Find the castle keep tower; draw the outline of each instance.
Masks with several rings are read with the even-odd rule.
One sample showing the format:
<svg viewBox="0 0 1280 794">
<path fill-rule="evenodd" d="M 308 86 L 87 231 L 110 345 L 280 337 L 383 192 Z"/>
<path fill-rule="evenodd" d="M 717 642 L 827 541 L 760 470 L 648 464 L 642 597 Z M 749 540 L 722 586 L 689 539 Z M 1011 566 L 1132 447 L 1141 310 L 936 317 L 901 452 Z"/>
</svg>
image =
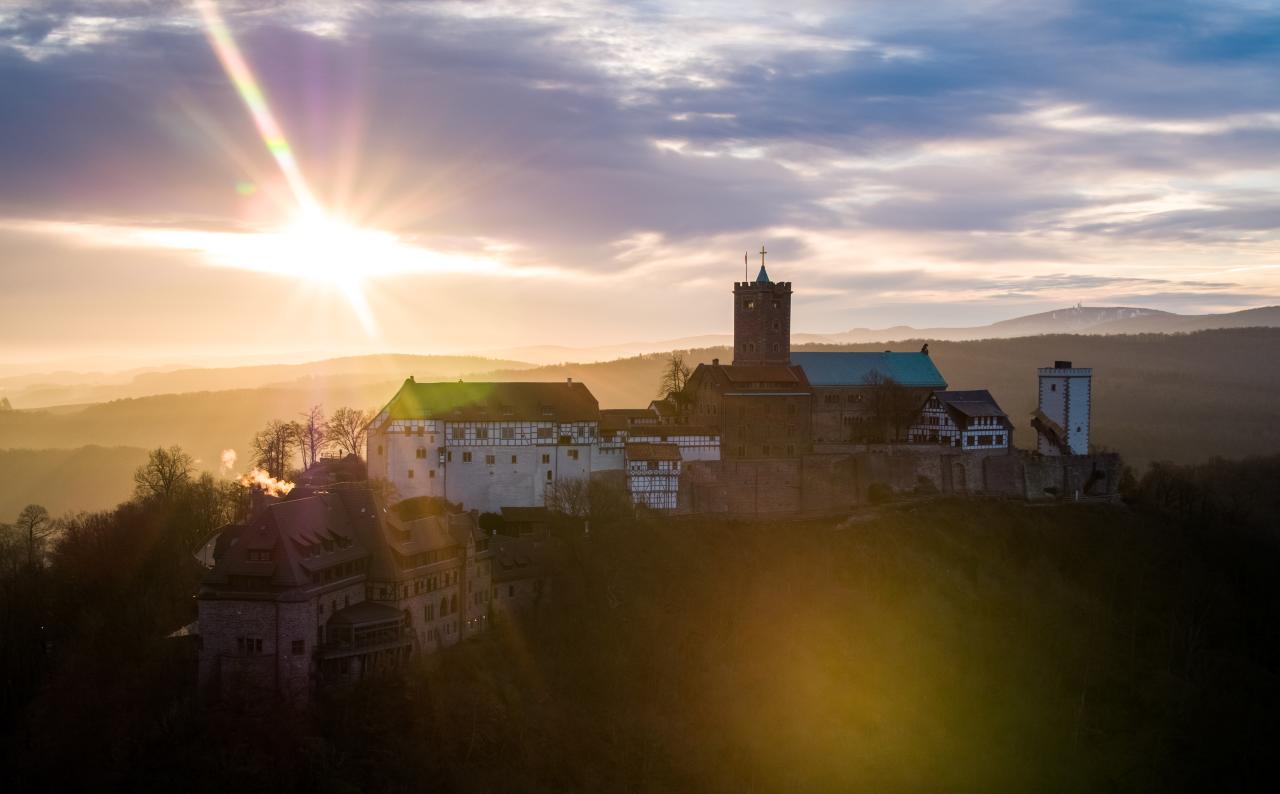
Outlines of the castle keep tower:
<svg viewBox="0 0 1280 794">
<path fill-rule="evenodd" d="M 786 365 L 790 363 L 789 341 L 791 286 L 790 282 L 773 283 L 769 279 L 764 263 L 765 250 L 762 246 L 760 270 L 754 282 L 736 282 L 734 286 L 734 366 Z"/>
</svg>

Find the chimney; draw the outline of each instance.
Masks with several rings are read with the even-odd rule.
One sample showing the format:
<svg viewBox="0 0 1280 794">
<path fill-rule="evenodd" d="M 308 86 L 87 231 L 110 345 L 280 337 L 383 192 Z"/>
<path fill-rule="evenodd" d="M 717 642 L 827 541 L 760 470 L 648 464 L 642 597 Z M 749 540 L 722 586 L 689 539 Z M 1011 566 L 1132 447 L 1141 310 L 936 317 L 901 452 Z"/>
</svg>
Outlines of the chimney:
<svg viewBox="0 0 1280 794">
<path fill-rule="evenodd" d="M 257 485 L 251 485 L 249 490 L 250 502 L 250 518 L 258 516 L 262 512 L 271 504 L 278 501 L 278 497 L 271 495 L 264 489 Z"/>
<path fill-rule="evenodd" d="M 571 386 L 573 383 L 573 378 L 569 376 L 566 380 L 566 384 Z"/>
<path fill-rule="evenodd" d="M 712 363 L 713 366 L 719 366 L 720 364 L 719 359 L 717 358 L 713 358 Z"/>
</svg>

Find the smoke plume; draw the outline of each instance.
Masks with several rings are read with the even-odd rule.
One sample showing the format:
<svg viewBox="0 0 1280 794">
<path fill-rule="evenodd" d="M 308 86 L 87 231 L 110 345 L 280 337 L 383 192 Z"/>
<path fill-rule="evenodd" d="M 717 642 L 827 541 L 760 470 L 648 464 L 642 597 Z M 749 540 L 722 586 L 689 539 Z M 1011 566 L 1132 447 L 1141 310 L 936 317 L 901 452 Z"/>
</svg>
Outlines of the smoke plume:
<svg viewBox="0 0 1280 794">
<path fill-rule="evenodd" d="M 242 476 L 239 481 L 241 485 L 256 487 L 271 496 L 276 497 L 285 495 L 295 488 L 294 483 L 272 477 L 268 472 L 260 468 L 256 468 Z"/>
<path fill-rule="evenodd" d="M 237 452 L 233 449 L 224 449 L 221 453 L 221 469 L 227 472 L 234 470 L 235 465 L 237 458 Z"/>
</svg>

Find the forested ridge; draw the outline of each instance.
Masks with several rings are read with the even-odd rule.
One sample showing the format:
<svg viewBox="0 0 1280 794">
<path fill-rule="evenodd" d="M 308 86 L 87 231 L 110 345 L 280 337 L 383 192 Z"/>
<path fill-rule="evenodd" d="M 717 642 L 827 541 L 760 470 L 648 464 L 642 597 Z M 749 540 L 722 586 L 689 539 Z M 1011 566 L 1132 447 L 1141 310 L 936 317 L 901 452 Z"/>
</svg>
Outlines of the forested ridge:
<svg viewBox="0 0 1280 794">
<path fill-rule="evenodd" d="M 204 703 L 196 690 L 191 644 L 165 636 L 191 619 L 198 572 L 186 555 L 192 509 L 143 500 L 82 520 L 50 549 L 47 567 L 28 571 L 12 554 L 0 569 L 0 662 L 6 687 L 0 724 L 10 777 L 27 788 L 325 791 L 796 790 L 1266 790 L 1272 782 L 1275 715 L 1280 707 L 1280 664 L 1273 625 L 1280 598 L 1277 582 L 1280 458 L 1156 467 L 1126 485 L 1126 505 L 1033 507 L 1013 502 L 942 500 L 896 503 L 835 520 L 755 523 L 645 517 L 593 524 L 590 535 L 565 534 L 566 563 L 541 614 L 528 625 L 498 625 L 489 636 L 417 661 L 402 672 L 329 693 L 300 713 L 262 701 Z"/>
<path fill-rule="evenodd" d="M 1015 424 L 1015 443 L 1027 449 L 1035 443 L 1028 424 L 1037 396 L 1036 368 L 1063 358 L 1094 369 L 1092 443 L 1122 453 L 1128 462 L 1142 468 L 1150 461 L 1199 462 L 1215 457 L 1273 454 L 1280 449 L 1280 426 L 1275 421 L 1275 395 L 1279 392 L 1280 328 L 1245 328 L 1172 335 L 1098 336 L 1063 335 L 959 342 L 930 342 L 931 353 L 951 388 L 989 388 Z M 341 404 L 374 410 L 387 402 L 411 372 L 371 368 L 363 374 L 308 379 L 266 387 L 160 395 L 118 400 L 65 411 L 0 411 L 0 516 L 30 501 L 42 501 L 58 512 L 67 509 L 100 509 L 126 497 L 133 464 L 129 455 L 72 458 L 57 483 L 34 483 L 38 493 L 8 487 L 5 473 L 24 468 L 33 450 L 74 449 L 88 445 L 142 449 L 177 443 L 192 453 L 206 470 L 216 470 L 222 449 L 235 449 L 243 456 L 255 432 L 272 419 L 298 417 L 317 403 L 330 410 Z M 645 406 L 656 394 L 667 357 L 654 354 L 602 363 L 502 370 L 475 375 L 478 380 L 574 380 L 586 383 L 603 407 Z M 690 364 L 731 359 L 731 351 L 717 348 L 691 351 L 684 357 Z M 882 345 L 801 346 L 805 350 L 878 350 Z M 894 349 L 918 350 L 923 340 L 895 344 Z"/>
</svg>

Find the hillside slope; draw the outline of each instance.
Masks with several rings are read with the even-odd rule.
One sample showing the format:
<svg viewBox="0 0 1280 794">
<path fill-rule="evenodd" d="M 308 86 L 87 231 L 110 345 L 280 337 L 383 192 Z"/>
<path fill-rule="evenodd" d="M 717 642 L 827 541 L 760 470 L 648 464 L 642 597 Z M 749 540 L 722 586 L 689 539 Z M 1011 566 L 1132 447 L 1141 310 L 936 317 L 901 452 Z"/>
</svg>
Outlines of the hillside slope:
<svg viewBox="0 0 1280 794">
<path fill-rule="evenodd" d="M 130 562 L 116 546 L 132 540 L 142 564 L 93 567 L 97 556 L 68 554 L 52 571 L 65 653 L 43 668 L 15 740 L 0 743 L 0 760 L 39 790 L 332 791 L 454 791 L 962 792 L 1275 790 L 1273 717 L 1280 705 L 1280 659 L 1271 638 L 1280 601 L 1275 538 L 1257 539 L 1215 516 L 1194 524 L 1146 509 L 1094 506 L 1027 507 L 1009 503 L 943 501 L 887 508 L 844 521 L 749 524 L 640 520 L 566 535 L 566 564 L 533 621 L 514 625 L 495 618 L 490 634 L 319 700 L 304 716 L 256 700 L 203 709 L 194 695 L 195 666 L 176 657 L 163 617 L 190 607 L 194 576 L 185 591 L 150 556 L 137 528 L 101 548 Z M 1 632 L 24 615 L 14 607 Z"/>
</svg>

